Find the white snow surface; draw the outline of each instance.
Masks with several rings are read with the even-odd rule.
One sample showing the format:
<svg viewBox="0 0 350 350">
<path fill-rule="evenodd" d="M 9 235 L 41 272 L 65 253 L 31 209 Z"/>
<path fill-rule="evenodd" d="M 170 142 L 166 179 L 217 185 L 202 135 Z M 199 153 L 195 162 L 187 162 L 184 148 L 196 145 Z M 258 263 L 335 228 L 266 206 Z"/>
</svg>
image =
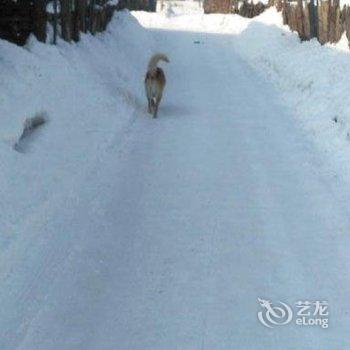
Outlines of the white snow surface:
<svg viewBox="0 0 350 350">
<path fill-rule="evenodd" d="M 85 34 L 79 44 L 60 43 L 57 47 L 41 44 L 32 38 L 24 49 L 0 40 L 1 165 L 0 307 L 0 349 L 5 350 L 143 350 L 186 349 L 341 350 L 349 348 L 350 223 L 349 206 L 349 107 L 346 99 L 349 88 L 349 55 L 343 41 L 335 46 L 322 47 L 316 42 L 302 43 L 281 24 L 280 14 L 272 9 L 252 20 L 230 15 L 203 15 L 192 3 L 172 10 L 171 4 L 163 13 L 121 12 L 116 15 L 106 32 L 95 37 Z M 294 304 L 298 300 L 327 300 L 330 306 L 329 328 L 303 327 L 292 324 L 269 330 L 257 321 L 258 298 Z M 167 84 L 158 119 L 148 118 L 143 88 L 143 77 L 149 56 L 156 51 L 168 53 L 171 63 L 162 65 L 167 75 Z M 22 154 L 12 148 L 21 134 L 24 120 L 40 111 L 48 113 L 49 121 L 25 142 Z"/>
</svg>

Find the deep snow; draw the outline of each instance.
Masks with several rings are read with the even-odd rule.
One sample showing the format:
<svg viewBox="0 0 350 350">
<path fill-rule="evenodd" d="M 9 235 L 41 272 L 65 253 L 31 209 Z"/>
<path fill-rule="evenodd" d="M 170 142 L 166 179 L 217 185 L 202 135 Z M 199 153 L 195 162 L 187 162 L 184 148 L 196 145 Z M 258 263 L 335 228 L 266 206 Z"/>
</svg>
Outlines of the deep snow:
<svg viewBox="0 0 350 350">
<path fill-rule="evenodd" d="M 345 64 L 337 71 L 336 64 L 348 62 L 349 54 L 333 47 L 321 47 L 315 42 L 300 44 L 296 36 L 281 25 L 279 15 L 272 9 L 254 20 L 222 15 L 205 16 L 191 3 L 183 9 L 167 7 L 163 13 L 125 12 L 116 15 L 107 32 L 95 37 L 85 36 L 79 44 L 71 45 L 61 42 L 55 47 L 30 41 L 25 49 L 0 41 L 1 138 L 0 155 L 2 164 L 0 274 L 0 348 L 5 350 L 106 349 L 265 349 L 344 349 L 348 348 L 350 262 L 348 250 L 350 239 L 349 199 L 346 132 L 347 118 Z M 258 323 L 259 297 L 294 304 L 298 300 L 328 300 L 330 307 L 330 328 L 302 327 L 292 324 L 269 330 Z M 168 83 L 157 121 L 147 118 L 142 80 L 148 56 L 156 50 L 165 51 L 172 61 L 165 67 Z M 12 146 L 21 133 L 24 119 L 45 110 L 51 120 L 28 141 L 24 153 L 17 153 Z M 335 84 L 338 94 L 328 88 L 331 81 Z M 336 111 L 339 122 L 329 122 Z"/>
</svg>

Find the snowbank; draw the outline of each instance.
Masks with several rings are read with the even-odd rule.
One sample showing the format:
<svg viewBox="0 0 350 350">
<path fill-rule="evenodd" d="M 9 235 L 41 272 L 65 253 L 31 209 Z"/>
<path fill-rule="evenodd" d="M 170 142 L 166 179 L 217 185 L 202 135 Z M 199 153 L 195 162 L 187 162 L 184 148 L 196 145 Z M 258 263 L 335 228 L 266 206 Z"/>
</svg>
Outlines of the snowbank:
<svg viewBox="0 0 350 350">
<path fill-rule="evenodd" d="M 2 170 L 0 175 L 1 193 L 1 216 L 6 219 L 1 221 L 2 231 L 0 238 L 0 250 L 5 248 L 19 233 L 21 224 L 31 227 L 32 213 L 40 213 L 40 217 L 35 219 L 45 222 L 45 211 L 52 207 L 61 195 L 70 193 L 73 188 L 78 186 L 84 176 L 97 166 L 98 161 L 111 146 L 120 144 L 125 130 L 140 113 L 144 114 L 144 101 L 142 79 L 148 55 L 152 52 L 152 39 L 148 34 L 128 12 L 117 13 L 105 33 L 96 36 L 84 35 L 78 44 L 68 44 L 62 41 L 56 46 L 40 44 L 33 37 L 23 49 L 0 39 L 0 104 L 1 108 L 0 127 L 0 159 Z M 13 146 L 23 131 L 23 121 L 41 111 L 48 113 L 49 122 L 36 132 L 32 139 L 27 141 L 24 153 L 14 151 Z"/>
<path fill-rule="evenodd" d="M 347 41 L 344 37 L 338 44 L 322 46 L 315 40 L 308 42 L 300 42 L 297 35 L 283 26 L 281 15 L 274 9 L 270 9 L 255 20 L 250 21 L 249 26 L 240 34 L 235 43 L 238 52 L 262 75 L 274 83 L 277 91 L 276 98 L 288 107 L 293 115 L 298 119 L 306 132 L 323 152 L 327 154 L 338 174 L 345 174 L 350 180 L 350 166 L 348 160 L 350 156 L 350 106 L 347 101 L 350 84 L 348 77 L 350 73 L 350 56 L 348 50 Z"/>
</svg>

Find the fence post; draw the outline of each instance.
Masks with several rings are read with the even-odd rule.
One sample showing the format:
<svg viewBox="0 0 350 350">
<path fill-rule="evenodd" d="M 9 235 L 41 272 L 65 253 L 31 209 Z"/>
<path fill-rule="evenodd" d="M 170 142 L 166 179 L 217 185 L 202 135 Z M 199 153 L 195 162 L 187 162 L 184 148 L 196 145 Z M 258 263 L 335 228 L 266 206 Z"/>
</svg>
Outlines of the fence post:
<svg viewBox="0 0 350 350">
<path fill-rule="evenodd" d="M 80 39 L 80 21 L 78 9 L 79 5 L 78 0 L 72 0 L 73 2 L 73 8 L 70 10 L 72 11 L 71 33 L 72 39 L 76 42 L 78 42 Z"/>
<path fill-rule="evenodd" d="M 318 12 L 317 3 L 315 7 L 315 0 L 311 0 L 310 3 L 309 7 L 310 9 L 309 13 L 310 31 L 310 38 L 317 38 L 318 36 Z"/>
<path fill-rule="evenodd" d="M 33 30 L 35 35 L 39 41 L 44 42 L 46 41 L 46 27 L 47 23 L 46 4 L 46 0 L 36 0 L 34 3 L 34 25 Z"/>
<path fill-rule="evenodd" d="M 70 1 L 72 0 L 60 0 L 61 4 L 61 19 L 62 37 L 64 40 L 70 42 L 71 40 L 71 10 Z"/>
<path fill-rule="evenodd" d="M 303 2 L 302 0 L 298 0 L 297 3 L 297 12 L 298 10 L 297 19 L 297 29 L 300 39 L 303 40 L 307 39 L 305 35 L 304 17 Z"/>
<path fill-rule="evenodd" d="M 53 44 L 56 45 L 57 43 L 57 39 L 58 15 L 58 0 L 54 0 L 53 3 L 54 16 L 53 21 Z"/>
<path fill-rule="evenodd" d="M 282 13 L 283 23 L 284 25 L 288 25 L 289 24 L 288 22 L 287 5 L 287 0 L 282 0 Z"/>
<path fill-rule="evenodd" d="M 95 20 L 95 0 L 90 0 L 90 16 L 89 31 L 93 34 L 94 34 Z"/>
<path fill-rule="evenodd" d="M 77 0 L 76 7 L 77 14 L 77 18 L 79 22 L 79 30 L 84 33 L 88 32 L 87 31 L 87 9 L 88 3 L 87 5 L 87 0 Z"/>
<path fill-rule="evenodd" d="M 156 0 L 149 0 L 149 11 L 154 12 L 156 12 L 156 2 L 157 4 Z"/>
</svg>

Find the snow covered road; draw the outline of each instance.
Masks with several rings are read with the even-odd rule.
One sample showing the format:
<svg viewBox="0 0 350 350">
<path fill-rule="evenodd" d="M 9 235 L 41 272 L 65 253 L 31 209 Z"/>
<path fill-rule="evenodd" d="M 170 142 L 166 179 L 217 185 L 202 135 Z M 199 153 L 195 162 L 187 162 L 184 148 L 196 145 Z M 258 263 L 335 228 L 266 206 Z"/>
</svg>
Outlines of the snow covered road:
<svg viewBox="0 0 350 350">
<path fill-rule="evenodd" d="M 167 53 L 171 62 L 165 67 L 168 83 L 158 119 L 152 120 L 140 113 L 127 128 L 122 140 L 117 141 L 70 195 L 63 194 L 47 215 L 44 239 L 41 234 L 31 245 L 33 252 L 23 249 L 13 267 L 14 272 L 0 289 L 0 348 L 28 350 L 148 350 L 309 349 L 346 349 L 350 344 L 347 334 L 350 323 L 348 294 L 350 282 L 349 235 L 349 192 L 339 179 L 334 180 L 324 169 L 324 160 L 301 130 L 290 112 L 278 103 L 278 93 L 242 60 L 235 50 L 230 35 L 171 30 L 171 17 L 165 27 L 152 30 L 158 49 Z M 258 322 L 257 314 L 260 309 L 258 298 L 284 302 L 292 306 L 299 300 L 326 300 L 329 304 L 329 329 L 317 326 L 298 326 L 294 323 L 269 329 Z"/>
</svg>

